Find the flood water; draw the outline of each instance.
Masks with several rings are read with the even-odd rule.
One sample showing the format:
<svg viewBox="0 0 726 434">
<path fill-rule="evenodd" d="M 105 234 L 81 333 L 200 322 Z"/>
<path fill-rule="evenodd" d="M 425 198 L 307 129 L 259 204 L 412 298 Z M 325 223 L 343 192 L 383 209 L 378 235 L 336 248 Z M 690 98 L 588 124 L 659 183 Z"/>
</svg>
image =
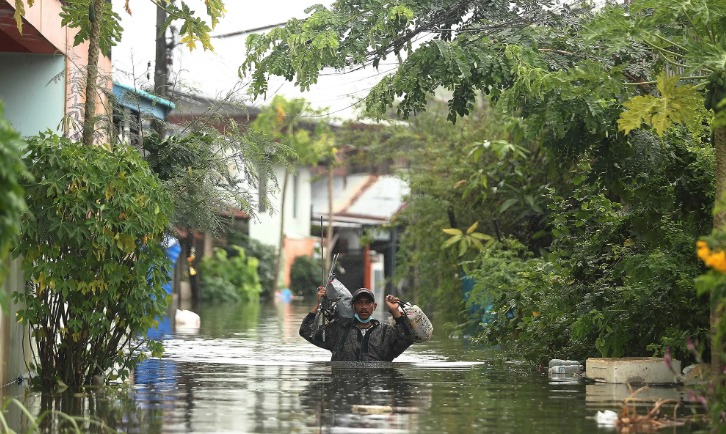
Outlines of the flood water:
<svg viewBox="0 0 726 434">
<path fill-rule="evenodd" d="M 102 389 L 86 394 L 55 396 L 53 407 L 70 414 L 98 418 L 113 430 L 137 433 L 377 433 L 575 433 L 614 432 L 613 428 L 599 426 L 594 417 L 597 410 L 618 410 L 627 391 L 624 386 L 593 385 L 578 381 L 553 381 L 545 374 L 512 360 L 504 360 L 491 350 L 471 348 L 462 340 L 450 339 L 437 323 L 433 341 L 414 345 L 392 363 L 368 364 L 330 363 L 330 353 L 308 343 L 298 335 L 299 325 L 311 306 L 296 302 L 291 304 L 204 306 L 200 308 L 201 326 L 199 330 L 178 329 L 175 334 L 166 336 L 164 358 L 145 362 L 135 373 L 132 384 L 123 389 Z M 17 398 L 37 417 L 50 399 L 19 386 L 9 386 L 2 391 L 4 396 Z M 28 432 L 31 428 L 30 422 L 11 404 L 3 415 L 15 432 Z M 667 388 L 658 395 L 676 399 L 686 399 L 686 392 Z M 61 421 L 59 417 L 43 416 L 50 432 L 55 432 Z M 83 432 L 108 432 L 87 421 L 81 423 Z M 664 432 L 691 432 L 688 427 Z"/>
</svg>

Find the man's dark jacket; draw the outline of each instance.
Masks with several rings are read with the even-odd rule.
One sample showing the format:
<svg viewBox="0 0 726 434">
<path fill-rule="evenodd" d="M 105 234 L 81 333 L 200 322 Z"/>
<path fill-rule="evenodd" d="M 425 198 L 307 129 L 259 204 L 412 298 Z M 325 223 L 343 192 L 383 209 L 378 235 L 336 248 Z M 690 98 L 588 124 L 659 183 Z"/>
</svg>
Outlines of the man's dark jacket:
<svg viewBox="0 0 726 434">
<path fill-rule="evenodd" d="M 332 351 L 331 361 L 391 361 L 405 351 L 413 342 L 413 336 L 412 331 L 405 317 L 397 318 L 395 326 L 384 324 L 376 320 L 371 320 L 372 326 L 364 334 L 356 327 L 354 319 L 338 319 L 316 330 L 314 326 L 315 314 L 309 313 L 302 322 L 299 333 L 304 338 L 316 346 Z"/>
</svg>

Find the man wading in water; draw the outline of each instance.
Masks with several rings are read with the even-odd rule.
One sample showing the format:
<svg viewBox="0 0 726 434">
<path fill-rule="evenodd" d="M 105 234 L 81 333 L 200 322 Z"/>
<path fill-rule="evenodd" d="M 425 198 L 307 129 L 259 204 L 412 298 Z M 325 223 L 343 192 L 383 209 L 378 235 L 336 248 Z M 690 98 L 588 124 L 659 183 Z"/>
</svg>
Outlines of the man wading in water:
<svg viewBox="0 0 726 434">
<path fill-rule="evenodd" d="M 413 333 L 406 319 L 399 310 L 399 299 L 391 295 L 385 296 L 385 304 L 395 320 L 395 326 L 383 324 L 371 317 L 377 306 L 373 292 L 366 288 L 361 288 L 355 291 L 352 298 L 353 309 L 355 313 L 354 318 L 350 319 L 339 318 L 316 330 L 314 329 L 315 316 L 320 305 L 321 298 L 326 295 L 325 287 L 318 287 L 318 302 L 309 314 L 304 319 L 300 328 L 300 335 L 313 344 L 332 352 L 331 361 L 391 361 L 405 351 L 413 342 Z"/>
</svg>

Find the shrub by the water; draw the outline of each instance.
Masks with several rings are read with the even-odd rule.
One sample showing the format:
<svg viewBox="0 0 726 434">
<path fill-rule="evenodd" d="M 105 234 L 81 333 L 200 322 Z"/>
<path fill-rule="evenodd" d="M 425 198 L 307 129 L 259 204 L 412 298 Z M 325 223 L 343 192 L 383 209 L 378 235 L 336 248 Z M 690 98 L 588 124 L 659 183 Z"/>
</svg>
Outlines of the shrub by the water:
<svg viewBox="0 0 726 434">
<path fill-rule="evenodd" d="M 202 259 L 200 268 L 201 288 L 201 299 L 208 301 L 240 301 L 249 302 L 258 300 L 261 291 L 261 287 L 257 271 L 259 261 L 253 257 L 248 257 L 242 248 L 233 245 L 233 248 L 238 253 L 230 257 L 224 249 L 216 248 L 212 256 Z"/>
<path fill-rule="evenodd" d="M 290 290 L 296 295 L 311 295 L 316 293 L 318 287 L 321 283 L 321 267 L 319 261 L 312 257 L 308 256 L 297 256 L 291 266 L 290 277 Z"/>
<path fill-rule="evenodd" d="M 257 273 L 259 277 L 261 287 L 263 293 L 269 293 L 273 287 L 275 272 L 274 268 L 275 260 L 275 248 L 252 238 L 237 230 L 231 230 L 227 236 L 228 247 L 226 248 L 229 257 L 236 255 L 237 250 L 234 247 L 241 247 L 249 257 L 253 257 L 258 259 Z"/>
<path fill-rule="evenodd" d="M 72 388 L 90 384 L 94 376 L 125 376 L 146 354 L 138 351 L 145 342 L 139 337 L 156 324 L 156 318 L 166 313 L 167 297 L 162 285 L 169 280 L 170 264 L 162 244 L 171 211 L 170 197 L 135 149 L 123 146 L 110 149 L 102 146 L 85 146 L 51 134 L 42 134 L 30 141 L 24 160 L 34 179 L 24 185 L 29 212 L 24 222 L 22 237 L 18 250 L 24 259 L 24 270 L 27 283 L 24 291 L 15 293 L 14 298 L 24 306 L 18 313 L 18 319 L 28 326 L 39 349 L 34 364 L 38 375 L 33 378 L 46 390 L 64 384 Z M 161 342 L 146 341 L 146 346 L 152 355 L 161 355 Z"/>
</svg>

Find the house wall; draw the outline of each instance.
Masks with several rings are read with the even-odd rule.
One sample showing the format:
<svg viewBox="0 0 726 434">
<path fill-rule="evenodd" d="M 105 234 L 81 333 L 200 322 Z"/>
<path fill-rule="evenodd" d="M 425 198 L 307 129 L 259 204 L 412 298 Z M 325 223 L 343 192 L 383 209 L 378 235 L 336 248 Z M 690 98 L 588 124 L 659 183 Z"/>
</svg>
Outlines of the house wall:
<svg viewBox="0 0 726 434">
<path fill-rule="evenodd" d="M 318 241 L 313 238 L 307 237 L 309 238 L 299 239 L 286 238 L 284 244 L 284 252 L 285 264 L 283 282 L 284 287 L 290 287 L 290 275 L 291 267 L 295 259 L 299 256 L 312 256 L 314 253 L 315 246 Z"/>
<path fill-rule="evenodd" d="M 10 95 L 0 94 L 0 99 L 15 98 L 12 103 L 5 101 L 6 116 L 23 135 L 32 135 L 48 128 L 55 130 L 65 114 L 81 121 L 85 90 L 83 83 L 87 63 L 88 41 L 74 47 L 74 40 L 77 30 L 61 26 L 61 2 L 57 0 L 36 0 L 33 5 L 25 8 L 22 36 L 15 26 L 3 26 L 0 36 L 17 41 L 15 53 L 0 52 L 0 91 Z M 102 88 L 112 90 L 112 66 L 110 57 L 101 56 L 99 60 L 99 81 Z M 111 112 L 106 98 L 100 91 L 96 96 L 98 114 Z M 4 15 L 14 10 L 15 0 L 0 0 L 0 9 Z M 65 133 L 75 139 L 80 139 L 80 129 L 76 124 Z M 59 102 L 57 96 L 60 88 L 64 90 Z M 33 119 L 38 113 L 38 109 L 43 117 L 37 120 Z M 17 95 L 29 95 L 31 99 L 24 97 L 18 100 Z M 28 110 L 32 113 L 29 120 L 26 116 Z M 58 106 L 62 115 L 57 116 Z M 33 71 L 38 66 L 40 71 Z M 18 72 L 21 79 L 17 80 Z"/>
<path fill-rule="evenodd" d="M 311 206 L 311 194 L 310 173 L 308 169 L 298 168 L 297 183 L 293 174 L 288 175 L 288 187 L 285 214 L 284 232 L 288 238 L 299 239 L 310 237 L 311 218 L 310 214 Z M 281 214 L 281 192 L 283 183 L 284 171 L 281 167 L 274 171 L 281 190 L 270 196 L 273 212 L 271 216 L 269 212 L 258 212 L 257 218 L 250 221 L 250 237 L 275 248 L 279 247 L 279 237 Z"/>
<path fill-rule="evenodd" d="M 13 127 L 23 136 L 31 136 L 48 129 L 55 130 L 60 123 L 65 113 L 65 80 L 52 80 L 60 73 L 64 78 L 65 57 L 61 55 L 50 55 L 15 53 L 0 53 L 0 100 L 4 103 L 6 117 Z"/>
<path fill-rule="evenodd" d="M 285 240 L 283 248 L 283 263 L 281 268 L 282 274 L 279 278 L 284 285 L 289 285 L 289 272 L 293 259 L 301 254 L 311 254 L 315 240 L 310 238 L 311 218 L 311 186 L 310 171 L 305 168 L 298 168 L 297 174 L 288 174 L 288 182 L 285 206 L 285 221 L 284 228 Z M 270 195 L 270 199 L 273 212 L 258 212 L 257 218 L 251 218 L 249 225 L 250 237 L 263 243 L 272 246 L 277 250 L 279 242 L 281 215 L 281 197 L 284 174 L 284 168 L 277 168 L 274 173 L 279 184 L 280 191 Z"/>
</svg>

